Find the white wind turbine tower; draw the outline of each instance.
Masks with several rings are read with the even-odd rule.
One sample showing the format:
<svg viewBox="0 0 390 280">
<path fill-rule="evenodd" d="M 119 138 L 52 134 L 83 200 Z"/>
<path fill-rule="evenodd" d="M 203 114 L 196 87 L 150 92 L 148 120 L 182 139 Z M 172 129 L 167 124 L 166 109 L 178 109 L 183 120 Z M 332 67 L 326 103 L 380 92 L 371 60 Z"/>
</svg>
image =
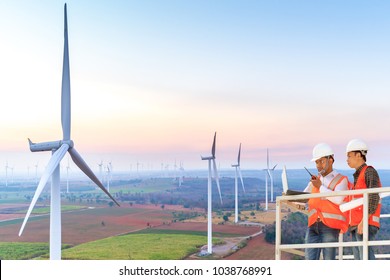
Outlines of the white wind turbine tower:
<svg viewBox="0 0 390 280">
<path fill-rule="evenodd" d="M 70 90 L 70 75 L 69 66 L 68 43 L 67 16 L 66 3 L 64 6 L 64 45 L 63 68 L 62 82 L 61 101 L 61 118 L 63 135 L 63 139 L 58 141 L 45 142 L 41 143 L 34 143 L 29 139 L 30 150 L 33 152 L 42 151 L 52 151 L 52 155 L 39 182 L 38 186 L 19 232 L 19 236 L 22 234 L 29 217 L 38 199 L 50 177 L 52 178 L 51 189 L 50 224 L 50 259 L 61 259 L 61 205 L 60 182 L 60 162 L 68 151 L 74 163 L 96 184 L 119 206 L 117 202 L 105 188 L 86 163 L 74 147 L 74 142 L 70 139 L 71 129 L 71 113 Z"/>
<path fill-rule="evenodd" d="M 98 164 L 99 168 L 100 181 L 103 182 L 103 162 L 102 160 L 100 164 Z"/>
<path fill-rule="evenodd" d="M 265 173 L 265 210 L 268 211 L 268 178 L 270 179 L 271 193 L 271 203 L 273 200 L 273 175 L 272 173 L 277 165 L 275 165 L 271 170 L 269 167 L 269 152 L 267 147 L 267 169 L 264 169 Z"/>
<path fill-rule="evenodd" d="M 107 180 L 107 189 L 109 192 L 110 186 L 111 174 L 111 170 L 109 165 L 106 166 L 107 172 L 106 170 L 107 174 L 106 178 Z"/>
<path fill-rule="evenodd" d="M 273 184 L 273 173 L 277 165 L 277 163 L 271 170 L 269 167 L 269 152 L 267 148 L 267 173 L 269 174 L 270 180 L 271 197 L 271 202 L 275 201 L 274 200 L 273 195 L 274 195 Z"/>
<path fill-rule="evenodd" d="M 9 168 L 11 169 L 11 184 L 13 184 L 13 178 L 14 166 Z"/>
<path fill-rule="evenodd" d="M 5 169 L 6 177 L 6 184 L 5 185 L 7 189 L 8 186 L 8 170 L 10 167 L 8 165 L 8 161 L 6 161 Z"/>
<path fill-rule="evenodd" d="M 268 180 L 269 174 L 268 169 L 263 169 L 265 172 L 265 210 L 268 211 Z"/>
<path fill-rule="evenodd" d="M 216 138 L 216 133 L 215 131 L 214 138 L 211 152 L 211 156 L 205 157 L 201 156 L 202 161 L 203 160 L 207 160 L 208 162 L 208 239 L 207 252 L 212 255 L 212 174 L 213 176 L 216 182 L 219 193 L 221 203 L 222 205 L 222 199 L 218 175 L 217 168 L 215 160 Z M 211 160 L 213 163 L 213 174 L 212 173 Z"/>
<path fill-rule="evenodd" d="M 235 223 L 238 223 L 238 176 L 240 177 L 241 183 L 244 192 L 245 194 L 245 189 L 241 171 L 240 166 L 241 145 L 241 143 L 240 142 L 239 149 L 237 163 L 238 164 L 233 164 L 232 167 L 235 167 Z"/>
<path fill-rule="evenodd" d="M 112 178 L 113 168 L 111 160 L 109 163 L 110 173 L 110 181 Z"/>
<path fill-rule="evenodd" d="M 179 186 L 180 188 L 183 182 L 184 176 L 184 169 L 183 164 L 184 163 L 180 162 L 180 166 L 179 171 L 180 169 L 179 182 Z"/>
</svg>

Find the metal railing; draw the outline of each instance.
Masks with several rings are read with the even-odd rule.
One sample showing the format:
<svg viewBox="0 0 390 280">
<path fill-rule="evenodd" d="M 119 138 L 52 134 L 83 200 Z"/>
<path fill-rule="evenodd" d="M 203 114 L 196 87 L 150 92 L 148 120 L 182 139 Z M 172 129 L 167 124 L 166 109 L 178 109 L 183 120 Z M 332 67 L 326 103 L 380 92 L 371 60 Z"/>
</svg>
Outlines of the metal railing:
<svg viewBox="0 0 390 280">
<path fill-rule="evenodd" d="M 390 245 L 390 240 L 375 240 L 369 241 L 368 238 L 368 200 L 369 194 L 374 193 L 378 193 L 383 198 L 390 195 L 390 187 L 383 187 L 381 188 L 376 188 L 356 190 L 338 191 L 323 193 L 278 196 L 276 199 L 276 213 L 275 236 L 275 259 L 280 261 L 282 251 L 300 255 L 302 256 L 303 252 L 298 249 L 313 248 L 318 248 L 337 247 L 339 252 L 338 259 L 340 260 L 349 258 L 347 256 L 343 256 L 343 248 L 348 247 L 363 246 L 363 260 L 368 260 L 368 246 L 375 246 Z M 282 205 L 287 204 L 292 201 L 306 200 L 312 198 L 317 198 L 339 196 L 357 195 L 358 194 L 363 194 L 363 241 L 357 241 L 343 242 L 343 234 L 340 234 L 339 238 L 339 242 L 317 243 L 293 244 L 281 244 L 281 239 Z M 390 254 L 383 254 L 375 256 L 378 258 L 390 258 Z M 390 214 L 381 214 L 381 218 L 390 217 Z"/>
</svg>

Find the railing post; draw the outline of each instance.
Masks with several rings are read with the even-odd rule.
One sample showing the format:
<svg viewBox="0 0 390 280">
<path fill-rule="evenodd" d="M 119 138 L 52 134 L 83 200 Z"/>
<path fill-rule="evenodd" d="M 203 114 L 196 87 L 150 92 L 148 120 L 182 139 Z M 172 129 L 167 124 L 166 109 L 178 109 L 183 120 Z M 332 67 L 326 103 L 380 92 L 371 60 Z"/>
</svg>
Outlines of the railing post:
<svg viewBox="0 0 390 280">
<path fill-rule="evenodd" d="M 368 193 L 364 193 L 363 196 L 363 260 L 368 260 L 368 227 L 369 199 L 369 195 Z"/>
<path fill-rule="evenodd" d="M 343 260 L 343 246 L 339 246 L 338 251 L 339 249 L 338 254 L 338 260 Z M 338 240 L 340 245 L 343 243 L 343 232 L 342 234 L 340 231 Z"/>
<path fill-rule="evenodd" d="M 277 196 L 276 203 L 276 212 L 275 231 L 275 260 L 280 260 L 281 258 L 281 251 L 279 245 L 280 247 L 281 241 L 281 202 L 279 198 Z"/>
</svg>

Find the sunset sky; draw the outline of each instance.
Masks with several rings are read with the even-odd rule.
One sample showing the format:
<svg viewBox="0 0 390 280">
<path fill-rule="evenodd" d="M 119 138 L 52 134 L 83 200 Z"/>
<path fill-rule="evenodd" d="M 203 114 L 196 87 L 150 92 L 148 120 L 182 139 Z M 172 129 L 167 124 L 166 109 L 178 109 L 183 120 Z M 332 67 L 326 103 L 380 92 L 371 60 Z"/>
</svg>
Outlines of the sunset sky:
<svg viewBox="0 0 390 280">
<path fill-rule="evenodd" d="M 210 154 L 213 135 L 217 132 L 217 162 L 221 168 L 229 168 L 236 161 L 239 143 L 242 143 L 241 169 L 262 169 L 266 167 L 266 148 L 270 150 L 271 164 L 291 168 L 315 167 L 310 161 L 313 145 L 325 141 L 335 149 L 335 168 L 347 169 L 345 150 L 347 142 L 355 137 L 365 139 L 370 147 L 368 162 L 378 168 L 390 169 L 390 94 L 390 1 L 237 1 L 221 0 L 161 1 L 67 1 L 72 102 L 72 135 L 75 145 L 92 169 L 97 170 L 99 161 L 111 161 L 116 170 L 134 169 L 137 161 L 156 170 L 161 169 L 161 164 L 183 163 L 185 169 L 207 168 L 207 164 L 199 158 Z M 63 1 L 1 0 L 0 7 L 0 176 L 4 176 L 6 162 L 21 173 L 38 163 L 42 170 L 49 159 L 50 153 L 30 153 L 27 137 L 36 142 L 60 140 L 62 136 L 60 114 L 63 43 Z"/>
</svg>

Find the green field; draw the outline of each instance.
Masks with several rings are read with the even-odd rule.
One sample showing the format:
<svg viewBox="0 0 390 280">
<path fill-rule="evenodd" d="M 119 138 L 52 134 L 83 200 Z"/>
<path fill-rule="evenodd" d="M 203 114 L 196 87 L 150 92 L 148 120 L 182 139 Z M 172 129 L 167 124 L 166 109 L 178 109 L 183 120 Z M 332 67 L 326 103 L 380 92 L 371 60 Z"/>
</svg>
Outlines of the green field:
<svg viewBox="0 0 390 280">
<path fill-rule="evenodd" d="M 44 256 L 48 257 L 49 253 L 49 243 L 39 243 L 17 242 L 0 242 L 0 260 L 25 260 L 32 259 Z M 64 245 L 63 249 L 69 246 Z"/>
<path fill-rule="evenodd" d="M 176 234 L 131 234 L 127 235 L 112 237 L 92 242 L 82 244 L 62 251 L 62 259 L 85 260 L 126 260 L 130 259 L 137 260 L 177 260 L 182 259 L 189 255 L 197 252 L 201 246 L 207 243 L 207 237 L 198 235 Z"/>
<path fill-rule="evenodd" d="M 207 243 L 207 237 L 198 234 L 194 235 L 184 234 L 165 234 L 161 233 L 153 234 L 154 233 L 138 234 L 135 233 L 126 235 L 111 237 L 83 244 L 69 248 L 69 246 L 63 245 L 62 254 L 62 259 L 75 260 L 172 260 L 180 260 L 191 254 L 198 252 L 201 246 Z M 0 260 L 7 260 L 48 259 L 49 253 L 49 243 L 6 242 L 0 242 Z M 220 239 L 213 239 L 214 244 L 221 243 Z"/>
<path fill-rule="evenodd" d="M 115 187 L 113 186 L 111 193 L 115 193 L 122 192 L 126 194 L 132 194 L 141 193 L 145 194 L 147 193 L 164 192 L 172 190 L 176 188 L 176 185 L 172 184 L 172 178 L 159 178 L 158 180 L 156 179 L 143 180 L 143 181 L 132 184 L 128 184 L 116 186 Z"/>
<path fill-rule="evenodd" d="M 86 208 L 85 206 L 73 205 L 61 205 L 61 210 L 62 212 L 65 211 L 80 210 L 78 209 Z M 46 214 L 50 213 L 50 207 L 48 206 L 46 207 L 42 207 L 34 208 L 32 212 L 32 214 Z M 19 213 L 24 213 L 28 211 L 26 211 L 19 211 Z"/>
</svg>

